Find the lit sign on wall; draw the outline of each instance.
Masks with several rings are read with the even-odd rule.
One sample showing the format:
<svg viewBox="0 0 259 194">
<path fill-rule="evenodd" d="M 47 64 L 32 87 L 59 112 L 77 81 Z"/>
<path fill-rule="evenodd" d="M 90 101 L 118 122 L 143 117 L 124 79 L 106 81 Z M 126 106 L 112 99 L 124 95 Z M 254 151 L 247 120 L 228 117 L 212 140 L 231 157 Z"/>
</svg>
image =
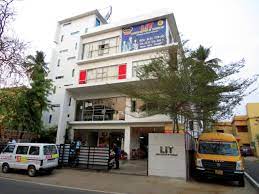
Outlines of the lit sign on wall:
<svg viewBox="0 0 259 194">
<path fill-rule="evenodd" d="M 162 19 L 154 21 L 151 22 L 133 26 L 131 27 L 122 29 L 122 44 L 121 49 L 122 47 L 122 52 L 130 51 L 147 48 L 150 47 L 158 46 L 167 44 L 166 43 L 166 21 L 165 19 Z"/>
</svg>

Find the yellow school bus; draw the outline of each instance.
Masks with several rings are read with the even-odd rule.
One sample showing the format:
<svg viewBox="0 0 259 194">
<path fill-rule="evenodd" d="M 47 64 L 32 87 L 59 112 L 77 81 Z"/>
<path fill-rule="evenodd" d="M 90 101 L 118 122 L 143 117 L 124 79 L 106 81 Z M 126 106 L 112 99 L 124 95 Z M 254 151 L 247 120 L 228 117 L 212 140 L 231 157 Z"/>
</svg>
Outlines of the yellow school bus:
<svg viewBox="0 0 259 194">
<path fill-rule="evenodd" d="M 244 164 L 237 141 L 234 136 L 230 134 L 220 133 L 216 133 L 203 133 L 199 136 L 197 147 L 197 151 L 195 155 L 195 172 L 196 176 L 201 177 L 214 177 L 227 180 L 238 181 L 239 185 L 240 186 L 244 187 Z"/>
</svg>

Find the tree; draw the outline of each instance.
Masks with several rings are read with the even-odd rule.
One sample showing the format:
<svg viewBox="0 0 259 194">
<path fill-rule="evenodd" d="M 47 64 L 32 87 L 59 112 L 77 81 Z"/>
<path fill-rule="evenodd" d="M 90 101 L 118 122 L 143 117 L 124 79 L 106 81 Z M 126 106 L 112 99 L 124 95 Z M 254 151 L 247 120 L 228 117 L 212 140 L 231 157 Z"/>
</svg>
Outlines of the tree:
<svg viewBox="0 0 259 194">
<path fill-rule="evenodd" d="M 36 55 L 35 56 L 29 55 L 26 59 L 26 63 L 25 61 L 24 65 L 26 69 L 26 72 L 30 80 L 31 89 L 27 91 L 27 93 L 26 97 L 30 103 L 30 105 L 28 108 L 30 115 L 32 115 L 33 123 L 33 129 L 30 129 L 39 132 L 42 128 L 42 112 L 49 109 L 50 105 L 47 97 L 50 93 L 52 89 L 52 81 L 49 79 L 47 79 L 48 71 L 47 63 L 45 61 L 45 56 L 43 52 L 41 51 L 36 51 Z"/>
<path fill-rule="evenodd" d="M 0 0 L 0 88 L 2 87 L 6 87 L 6 85 L 19 85 L 20 83 L 21 78 L 24 77 L 24 68 L 22 64 L 23 64 L 24 58 L 24 52 L 26 45 L 21 41 L 17 38 L 13 36 L 11 36 L 10 27 L 9 28 L 10 23 L 14 20 L 14 13 L 13 4 L 16 0 Z"/>
<path fill-rule="evenodd" d="M 134 84 L 119 88 L 120 91 L 132 97 L 142 99 L 149 109 L 144 109 L 149 114 L 155 114 L 160 113 L 169 115 L 174 122 L 174 130 L 178 128 L 178 117 L 183 116 L 186 120 L 196 120 L 201 126 L 206 130 L 209 123 L 228 115 L 231 115 L 235 106 L 248 94 L 254 90 L 247 91 L 247 88 L 253 84 L 257 77 L 249 79 L 239 78 L 233 78 L 244 66 L 244 60 L 228 65 L 223 65 L 218 58 L 209 59 L 210 49 L 200 46 L 195 50 L 185 49 L 184 54 L 179 61 L 177 57 L 177 49 L 174 45 L 169 50 L 161 52 L 158 58 L 154 59 L 148 64 L 142 66 L 137 69 L 137 76 L 140 80 L 138 84 Z"/>
<path fill-rule="evenodd" d="M 191 72 L 190 77 L 192 81 L 192 87 L 190 99 L 194 107 L 194 112 L 196 116 L 196 121 L 202 121 L 204 130 L 208 129 L 208 125 L 216 120 L 229 117 L 233 114 L 233 110 L 240 102 L 244 97 L 254 91 L 254 89 L 248 90 L 249 86 L 250 86 L 257 80 L 257 76 L 248 79 L 242 78 L 238 74 L 242 69 L 244 67 L 245 61 L 243 60 L 230 64 L 225 65 L 221 64 L 221 60 L 217 58 L 210 59 L 210 48 L 206 48 L 200 45 L 196 50 L 190 52 L 191 63 L 189 64 Z"/>
<path fill-rule="evenodd" d="M 37 51 L 35 57 L 31 55 L 26 58 L 26 62 L 24 64 L 28 76 L 30 80 L 30 88 L 26 87 L 6 88 L 0 90 L 0 125 L 7 129 L 17 130 L 22 132 L 20 138 L 22 138 L 24 131 L 28 131 L 35 132 L 39 133 L 42 129 L 42 111 L 49 109 L 49 102 L 47 98 L 52 88 L 52 81 L 46 78 L 48 73 L 47 66 L 45 59 L 44 53 Z"/>
</svg>

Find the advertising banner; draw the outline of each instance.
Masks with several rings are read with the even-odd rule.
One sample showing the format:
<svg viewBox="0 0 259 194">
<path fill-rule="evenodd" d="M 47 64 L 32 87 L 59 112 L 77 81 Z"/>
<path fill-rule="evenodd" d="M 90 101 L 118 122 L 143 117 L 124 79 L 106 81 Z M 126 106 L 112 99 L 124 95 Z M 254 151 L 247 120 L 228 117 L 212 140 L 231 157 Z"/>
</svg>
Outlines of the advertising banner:
<svg viewBox="0 0 259 194">
<path fill-rule="evenodd" d="M 166 20 L 164 19 L 154 21 L 150 22 L 122 29 L 122 42 L 121 49 L 122 47 L 122 52 L 130 51 L 147 48 L 156 46 L 165 45 L 166 43 Z"/>
</svg>

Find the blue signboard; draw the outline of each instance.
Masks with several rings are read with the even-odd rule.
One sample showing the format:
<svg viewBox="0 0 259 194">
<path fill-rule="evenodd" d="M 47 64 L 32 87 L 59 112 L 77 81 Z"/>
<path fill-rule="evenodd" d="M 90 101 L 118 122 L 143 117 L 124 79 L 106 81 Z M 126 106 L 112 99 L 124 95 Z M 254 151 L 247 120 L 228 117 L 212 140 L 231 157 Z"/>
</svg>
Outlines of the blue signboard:
<svg viewBox="0 0 259 194">
<path fill-rule="evenodd" d="M 131 27 L 122 29 L 122 45 L 121 47 L 123 52 L 141 49 L 162 45 L 166 45 L 166 21 L 165 19 L 162 19 L 158 20 L 142 24 L 133 26 Z"/>
</svg>

